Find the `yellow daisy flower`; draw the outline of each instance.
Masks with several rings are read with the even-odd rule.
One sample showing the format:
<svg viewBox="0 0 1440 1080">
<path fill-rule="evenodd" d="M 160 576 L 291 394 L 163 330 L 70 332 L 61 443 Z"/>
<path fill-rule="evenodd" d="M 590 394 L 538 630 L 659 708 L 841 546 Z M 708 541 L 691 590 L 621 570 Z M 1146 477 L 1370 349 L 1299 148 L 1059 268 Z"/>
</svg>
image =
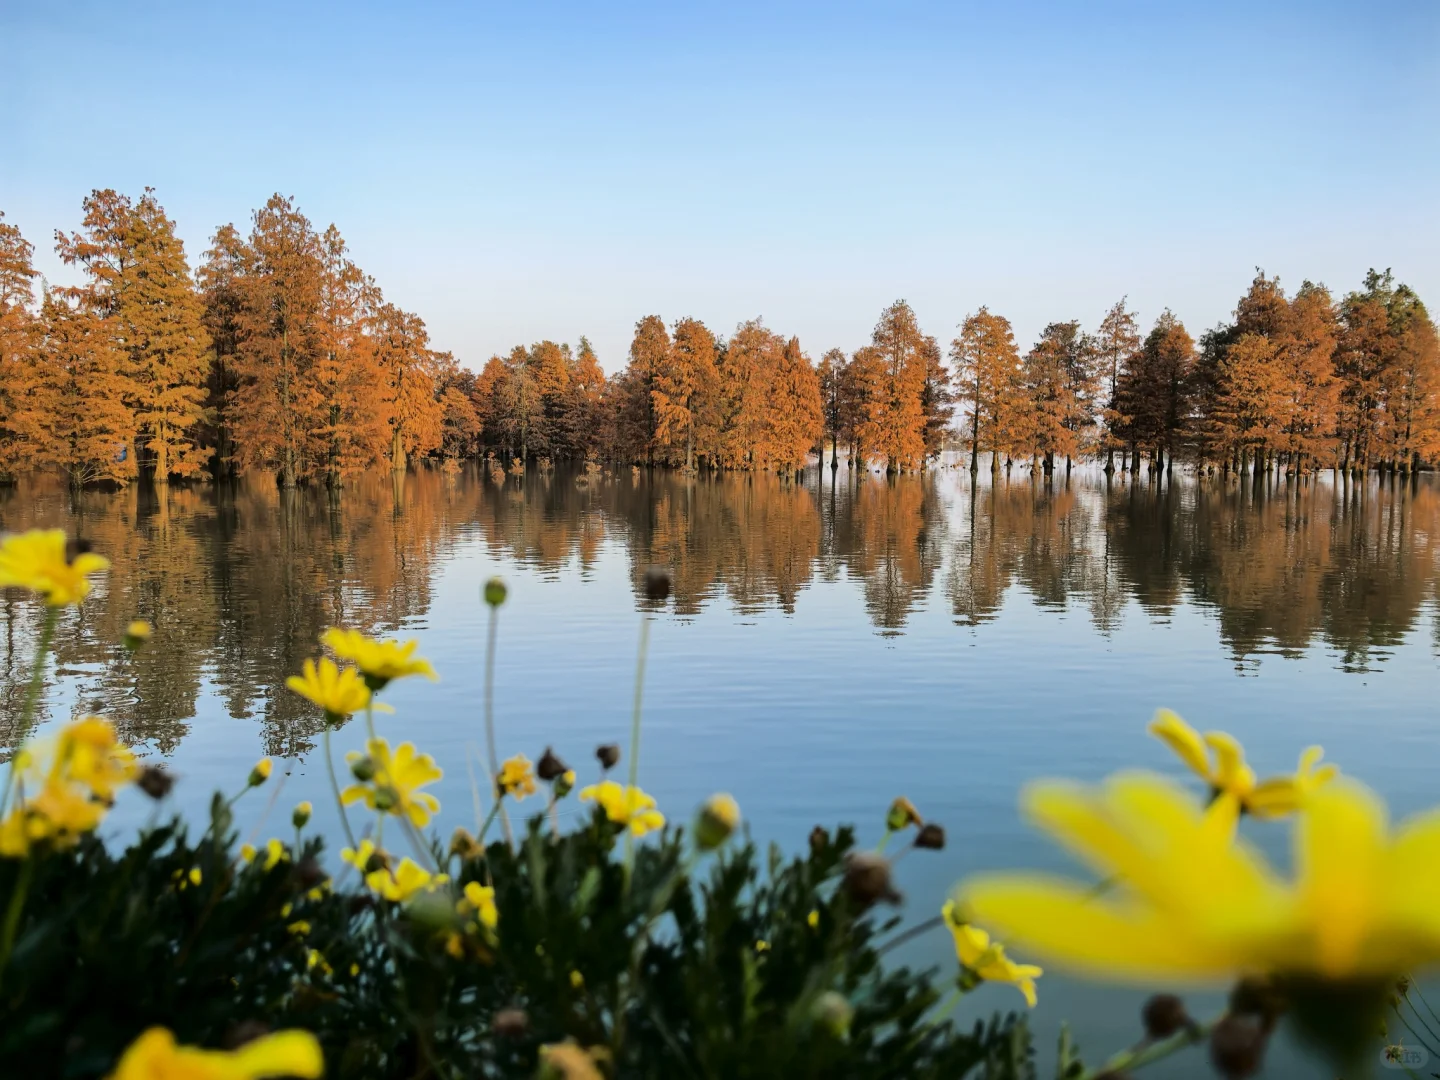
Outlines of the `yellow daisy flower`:
<svg viewBox="0 0 1440 1080">
<path fill-rule="evenodd" d="M 496 905 L 494 888 L 480 885 L 477 881 L 465 884 L 463 892 L 463 899 L 460 904 L 462 914 L 475 913 L 480 924 L 491 931 L 498 926 L 498 909 Z"/>
<path fill-rule="evenodd" d="M 1434 809 L 1391 831 L 1383 802 L 1359 783 L 1341 778 L 1312 793 L 1294 831 L 1293 880 L 1283 880 L 1260 854 L 1215 825 L 1177 785 L 1157 776 L 1132 773 L 1113 778 L 1099 789 L 1054 781 L 1031 786 L 1023 798 L 1028 816 L 1116 886 L 1098 896 L 1091 884 L 1050 876 L 1015 874 L 982 875 L 961 886 L 961 904 L 965 913 L 1058 962 L 1111 979 L 1219 981 L 1254 973 L 1335 980 L 1385 979 L 1440 963 L 1440 909 L 1432 902 L 1440 885 L 1440 809 Z"/>
<path fill-rule="evenodd" d="M 582 789 L 579 796 L 582 801 L 594 801 L 601 807 L 611 822 L 627 827 L 637 837 L 664 827 L 666 818 L 656 809 L 656 801 L 637 787 L 623 786 L 613 781 L 605 781 L 597 785 L 592 785 Z"/>
<path fill-rule="evenodd" d="M 424 827 L 440 809 L 439 801 L 431 794 L 418 789 L 443 777 L 443 773 L 430 755 L 418 753 L 414 744 L 409 741 L 401 744 L 392 752 L 386 739 L 367 739 L 365 756 L 352 752 L 346 759 L 355 762 L 367 756 L 374 773 L 367 782 L 351 785 L 342 792 L 342 802 L 346 805 L 363 800 L 370 809 L 408 818 L 416 827 Z"/>
<path fill-rule="evenodd" d="M 518 801 L 536 792 L 536 785 L 530 760 L 525 755 L 518 755 L 505 761 L 502 765 L 496 784 L 500 796 L 511 795 Z"/>
<path fill-rule="evenodd" d="M 282 1031 L 260 1037 L 233 1051 L 218 1051 L 178 1045 L 169 1029 L 155 1027 L 146 1031 L 125 1051 L 108 1080 L 263 1080 L 267 1078 L 290 1077 L 313 1080 L 322 1076 L 324 1069 L 323 1055 L 318 1040 L 308 1032 L 297 1030 Z"/>
<path fill-rule="evenodd" d="M 1147 730 L 1172 749 L 1182 762 L 1209 784 L 1219 804 L 1216 813 L 1248 813 L 1262 819 L 1272 819 L 1297 812 L 1307 795 L 1335 778 L 1339 771 L 1333 764 L 1319 765 L 1324 750 L 1317 746 L 1308 747 L 1302 754 L 1297 772 L 1292 776 L 1279 776 L 1260 781 L 1245 759 L 1243 748 L 1230 734 L 1220 731 L 1205 732 L 1203 736 L 1170 710 L 1160 710 Z"/>
<path fill-rule="evenodd" d="M 954 940 L 958 959 L 966 975 L 973 980 L 1012 984 L 1020 990 L 1028 1006 L 1033 1008 L 1037 1001 L 1035 980 L 1043 974 L 1043 969 L 1035 965 L 1017 964 L 1006 956 L 1003 945 L 993 941 L 986 931 L 964 921 L 952 900 L 942 906 L 942 914 Z"/>
<path fill-rule="evenodd" d="M 110 564 L 106 558 L 86 551 L 69 557 L 65 532 L 59 529 L 37 530 L 0 537 L 0 588 L 17 587 L 41 594 L 49 606 L 64 606 L 81 602 L 91 590 L 88 576 L 106 570 Z"/>
<path fill-rule="evenodd" d="M 290 676 L 286 682 L 287 687 L 322 708 L 330 719 L 341 719 L 366 708 L 371 703 L 371 691 L 356 668 L 348 667 L 341 670 L 330 658 L 322 658 L 318 661 L 308 659 L 304 662 L 301 676 Z"/>
<path fill-rule="evenodd" d="M 369 637 L 358 631 L 331 627 L 319 639 L 341 659 L 353 662 L 363 674 L 370 689 L 379 690 L 391 680 L 412 675 L 421 675 L 433 681 L 439 679 L 432 666 L 426 659 L 414 655 L 419 643 L 415 639 L 402 644 L 394 640 L 381 640 Z"/>
</svg>

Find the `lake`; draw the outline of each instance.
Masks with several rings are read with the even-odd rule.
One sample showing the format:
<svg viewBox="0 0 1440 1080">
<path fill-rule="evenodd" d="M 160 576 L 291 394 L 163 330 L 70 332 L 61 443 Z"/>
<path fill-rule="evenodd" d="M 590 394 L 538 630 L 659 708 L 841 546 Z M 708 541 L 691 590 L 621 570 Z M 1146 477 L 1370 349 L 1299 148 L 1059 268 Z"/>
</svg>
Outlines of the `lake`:
<svg viewBox="0 0 1440 1080">
<path fill-rule="evenodd" d="M 444 765 L 442 829 L 473 822 L 470 768 L 483 738 L 484 581 L 498 573 L 511 587 L 500 617 L 495 699 L 502 756 L 554 748 L 588 778 L 598 742 L 627 742 L 641 618 L 651 619 L 640 782 L 677 821 L 716 788 L 735 794 L 757 839 L 796 848 L 815 823 L 858 822 L 862 843 L 877 840 L 889 800 L 904 793 L 950 834 L 946 852 L 912 852 L 897 866 L 910 920 L 932 915 L 950 885 L 980 867 L 1065 865 L 1061 855 L 1017 818 L 1016 791 L 1025 779 L 1052 774 L 1094 779 L 1121 767 L 1179 768 L 1143 728 L 1159 705 L 1241 737 L 1261 775 L 1290 770 L 1307 743 L 1384 793 L 1397 815 L 1435 802 L 1440 485 L 1427 475 L 1412 483 L 1265 482 L 1105 477 L 1090 467 L 1047 483 L 1022 470 L 996 484 L 954 466 L 890 480 L 877 473 L 809 469 L 800 484 L 763 476 L 684 477 L 625 469 L 588 484 L 569 471 L 492 480 L 473 468 L 362 477 L 341 493 L 277 491 L 271 482 L 71 494 L 41 481 L 0 492 L 0 530 L 55 524 L 90 540 L 114 565 L 89 602 L 65 616 L 45 705 L 51 723 L 83 710 L 107 714 L 146 757 L 168 759 L 181 778 L 175 798 L 198 813 L 216 786 L 238 790 L 256 757 L 275 755 L 278 784 L 247 797 L 240 820 L 259 837 L 286 833 L 291 803 L 311 798 L 322 828 L 336 825 L 317 755 L 319 716 L 283 686 L 331 623 L 419 638 L 442 681 L 397 683 L 381 733 L 414 740 Z M 1092 992 L 1047 975 L 1034 1021 L 1047 1048 L 1062 1017 L 1071 1016 L 1092 1062 L 1136 1036 L 1139 991 Z M 0 742 L 10 746 L 38 620 L 35 605 L 10 595 L 0 601 Z M 662 606 L 643 600 L 644 569 L 658 562 L 674 569 L 674 595 Z M 116 644 L 134 616 L 155 622 L 154 642 L 131 657 Z M 907 953 L 909 962 L 954 964 L 942 930 Z M 1013 989 L 986 986 L 966 1000 L 972 1012 L 1019 1005 Z M 1248 824 L 1247 832 L 1283 862 L 1287 827 Z M 107 829 L 132 828 L 150 809 L 127 796 Z M 1194 1053 L 1163 1075 L 1205 1075 Z M 354 725 L 336 734 L 337 754 L 362 742 Z"/>
</svg>

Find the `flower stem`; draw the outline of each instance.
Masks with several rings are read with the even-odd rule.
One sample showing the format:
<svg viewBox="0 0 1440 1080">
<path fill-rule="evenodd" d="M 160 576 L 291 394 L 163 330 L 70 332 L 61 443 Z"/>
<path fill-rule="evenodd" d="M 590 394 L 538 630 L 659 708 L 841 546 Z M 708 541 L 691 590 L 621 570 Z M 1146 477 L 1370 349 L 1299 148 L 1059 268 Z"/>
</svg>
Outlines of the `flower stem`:
<svg viewBox="0 0 1440 1080">
<path fill-rule="evenodd" d="M 334 766 L 331 745 L 331 727 L 328 718 L 323 732 L 324 754 L 328 775 L 332 791 L 343 828 L 352 850 L 358 851 L 359 847 L 349 824 L 338 781 Z"/>
<path fill-rule="evenodd" d="M 17 751 L 26 739 L 44 684 L 44 674 L 58 619 L 59 607 L 47 605 L 38 641 L 30 678 L 22 708 L 19 723 L 11 744 Z M 0 800 L 0 817 L 8 810 L 16 771 L 15 759 L 12 755 L 11 766 L 8 772 L 3 796 Z"/>
<path fill-rule="evenodd" d="M 1166 1039 L 1140 1043 L 1116 1054 L 1100 1066 L 1087 1070 L 1079 1080 L 1096 1080 L 1143 1067 L 1203 1041 L 1228 1013 L 1222 1012 L 1207 1022 L 1189 1027 Z"/>
<path fill-rule="evenodd" d="M 34 857 L 28 853 L 21 865 L 18 879 L 7 906 L 3 927 L 0 931 L 0 978 L 2 978 L 9 961 L 17 934 L 24 903 L 34 872 Z"/>
<path fill-rule="evenodd" d="M 638 759 L 641 737 L 642 702 L 645 667 L 649 643 L 650 615 L 642 613 L 636 668 L 627 790 L 626 795 L 627 803 L 638 782 Z M 627 828 L 626 833 L 624 864 L 624 892 L 628 895 L 633 870 L 634 854 L 634 833 Z"/>
<path fill-rule="evenodd" d="M 487 638 L 484 689 L 484 707 L 490 779 L 493 788 L 500 771 L 495 732 L 493 702 L 495 658 L 498 633 L 498 606 L 491 606 Z M 514 846 L 513 832 L 502 799 L 497 790 L 496 799 L 507 844 L 513 852 Z"/>
</svg>

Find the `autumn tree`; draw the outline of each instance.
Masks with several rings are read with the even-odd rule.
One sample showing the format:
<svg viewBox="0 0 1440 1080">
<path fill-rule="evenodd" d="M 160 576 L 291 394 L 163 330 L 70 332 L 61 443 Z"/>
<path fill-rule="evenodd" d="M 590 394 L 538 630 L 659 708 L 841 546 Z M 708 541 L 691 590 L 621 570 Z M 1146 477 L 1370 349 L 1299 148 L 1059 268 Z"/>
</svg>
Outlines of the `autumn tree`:
<svg viewBox="0 0 1440 1080">
<path fill-rule="evenodd" d="M 229 413 L 239 383 L 236 356 L 241 330 L 241 315 L 245 300 L 246 277 L 250 273 L 249 250 L 242 236 L 233 224 L 225 224 L 216 231 L 197 273 L 204 309 L 203 322 L 212 344 L 210 368 L 205 381 L 204 416 L 202 442 L 210 446 L 212 475 L 218 477 L 228 474 L 234 467 L 234 446 Z"/>
<path fill-rule="evenodd" d="M 870 384 L 865 389 L 865 404 L 859 440 L 869 451 L 885 461 L 887 474 L 918 466 L 925 453 L 926 416 L 923 401 L 927 371 L 926 341 L 913 311 L 905 301 L 899 300 L 883 311 L 872 333 L 871 343 L 876 361 Z"/>
<path fill-rule="evenodd" d="M 381 400 L 390 424 L 389 459 L 392 471 L 404 471 L 411 454 L 423 454 L 440 446 L 443 411 L 436 394 L 433 355 L 429 348 L 428 333 L 422 318 L 388 303 L 381 303 L 371 316 L 376 362 L 382 376 Z"/>
<path fill-rule="evenodd" d="M 921 349 L 924 361 L 925 378 L 921 391 L 921 407 L 924 418 L 924 459 L 938 459 L 944 448 L 946 434 L 953 418 L 955 395 L 953 391 L 951 373 L 945 364 L 939 341 L 933 336 L 928 335 L 923 338 Z"/>
<path fill-rule="evenodd" d="M 333 488 L 345 478 L 375 463 L 391 439 L 390 416 L 385 406 L 387 391 L 386 373 L 380 368 L 373 313 L 380 300 L 379 289 L 349 257 L 347 246 L 333 223 L 319 238 L 320 278 L 316 313 L 317 351 L 311 373 L 319 406 L 310 452 L 324 458 L 313 466 Z"/>
<path fill-rule="evenodd" d="M 1141 345 L 1138 323 L 1135 313 L 1128 311 L 1123 297 L 1106 314 L 1095 337 L 1095 351 L 1099 377 L 1102 383 L 1105 405 L 1104 409 L 1106 461 L 1104 471 L 1108 474 L 1114 473 L 1114 451 L 1122 445 L 1115 433 L 1116 429 L 1124 425 L 1126 419 L 1118 412 L 1120 381 L 1135 361 Z"/>
<path fill-rule="evenodd" d="M 566 416 L 569 429 L 568 441 L 574 453 L 586 458 L 596 456 L 601 451 L 604 422 L 602 406 L 605 395 L 607 379 L 589 340 L 581 335 L 575 355 L 566 410 Z"/>
<path fill-rule="evenodd" d="M 768 461 L 784 475 L 801 470 L 810 451 L 822 437 L 824 419 L 818 374 L 801 349 L 798 338 L 791 337 L 784 346 L 770 383 L 769 408 L 764 441 L 768 448 Z"/>
<path fill-rule="evenodd" d="M 283 487 L 292 487 L 312 473 L 316 456 L 315 435 L 324 425 L 325 404 L 315 382 L 315 366 L 323 350 L 320 310 L 324 276 L 321 243 L 310 222 L 289 199 L 276 194 L 255 214 L 246 257 L 247 264 L 236 321 L 235 386 L 228 412 L 238 460 L 242 467 L 273 472 Z"/>
<path fill-rule="evenodd" d="M 129 377 L 130 358 L 116 340 L 104 315 L 79 299 L 57 295 L 48 296 L 41 310 L 46 335 L 42 346 L 44 389 L 48 407 L 43 426 L 43 462 L 60 467 L 74 488 L 101 481 L 125 483 L 137 475 L 133 444 L 137 432 L 133 413 L 126 404 L 136 393 Z"/>
<path fill-rule="evenodd" d="M 838 444 L 844 433 L 843 423 L 845 414 L 844 405 L 848 361 L 842 349 L 829 349 L 824 355 L 818 372 L 822 402 L 824 433 L 831 441 L 831 470 L 838 469 Z"/>
<path fill-rule="evenodd" d="M 671 363 L 671 341 L 662 319 L 654 314 L 637 321 L 629 353 L 629 360 L 623 387 L 627 394 L 619 404 L 624 413 L 621 425 L 627 432 L 627 441 L 636 446 L 647 462 L 653 463 L 657 422 L 654 393 L 658 377 Z"/>
<path fill-rule="evenodd" d="M 971 432 L 971 474 L 978 473 L 978 458 L 982 448 L 992 451 L 992 473 L 999 473 L 1001 453 L 1014 450 L 1021 434 L 1019 420 L 1023 397 L 1022 365 L 1009 321 L 982 306 L 975 314 L 967 316 L 951 346 L 951 357 L 955 364 L 960 397 L 967 405 Z"/>
<path fill-rule="evenodd" d="M 1079 322 L 1047 324 L 1039 340 L 1026 356 L 1024 364 L 1024 382 L 1031 415 L 1030 424 L 1034 451 L 1042 456 L 1045 475 L 1053 474 L 1056 456 L 1064 456 L 1068 473 L 1072 459 L 1081 452 L 1084 435 L 1092 422 L 1095 387 L 1093 352 L 1088 338 L 1080 331 Z"/>
<path fill-rule="evenodd" d="M 656 422 L 654 438 L 658 455 L 668 464 L 682 464 L 686 472 L 693 472 L 697 443 L 707 455 L 714 453 L 717 434 L 719 377 L 716 367 L 716 343 L 714 335 L 698 320 L 687 318 L 675 322 L 671 349 L 653 377 L 652 407 Z"/>
<path fill-rule="evenodd" d="M 1173 456 L 1177 443 L 1189 420 L 1189 393 L 1194 355 L 1194 342 L 1178 318 L 1166 309 L 1158 319 L 1128 371 L 1122 373 L 1117 388 L 1118 414 L 1124 418 L 1123 427 L 1117 430 L 1129 440 L 1132 447 L 1132 469 L 1137 468 L 1140 447 L 1150 447 L 1157 474 Z"/>
<path fill-rule="evenodd" d="M 765 469 L 778 449 L 770 443 L 771 397 L 772 381 L 782 362 L 785 342 L 756 318 L 741 324 L 726 344 L 717 365 L 719 374 L 720 458 L 723 468 Z"/>
<path fill-rule="evenodd" d="M 1289 458 L 1293 468 L 1304 469 L 1307 463 L 1329 454 L 1333 447 L 1340 385 L 1335 375 L 1335 351 L 1338 338 L 1338 323 L 1334 302 L 1325 286 L 1305 281 L 1289 303 L 1289 316 L 1281 341 L 1280 367 L 1285 396 L 1278 447 Z"/>
<path fill-rule="evenodd" d="M 5 222 L 0 212 L 0 482 L 8 482 L 38 466 L 44 449 L 44 423 L 54 407 L 41 374 L 39 350 L 43 325 L 34 312 L 33 279 L 37 276 L 32 264 L 33 246 L 23 238 L 18 228 Z"/>
<path fill-rule="evenodd" d="M 112 190 L 94 191 L 84 202 L 85 215 L 81 233 L 57 233 L 57 251 L 64 262 L 83 268 L 89 283 L 72 294 L 88 310 L 99 314 L 126 358 L 130 409 L 156 483 L 167 483 L 171 476 L 191 476 L 203 469 L 205 454 L 198 441 L 205 397 L 204 382 L 209 366 L 210 340 L 203 323 L 204 306 L 196 290 L 182 244 L 154 194 L 149 187 L 136 203 Z"/>
</svg>

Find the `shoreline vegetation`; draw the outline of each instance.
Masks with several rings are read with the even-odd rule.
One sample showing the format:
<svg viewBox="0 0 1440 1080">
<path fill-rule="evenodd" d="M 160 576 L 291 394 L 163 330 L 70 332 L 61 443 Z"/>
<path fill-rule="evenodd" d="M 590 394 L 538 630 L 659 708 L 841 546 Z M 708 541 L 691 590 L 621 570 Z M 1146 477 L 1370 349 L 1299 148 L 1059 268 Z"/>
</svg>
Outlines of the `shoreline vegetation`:
<svg viewBox="0 0 1440 1080">
<path fill-rule="evenodd" d="M 869 343 L 849 352 L 831 347 L 816 363 L 798 341 L 751 319 L 723 338 L 695 318 L 638 320 L 625 368 L 607 377 L 590 345 L 544 341 L 489 358 L 478 371 L 432 347 L 422 318 L 387 301 L 375 280 L 354 264 L 335 225 L 319 232 L 290 199 L 276 195 L 254 214 L 248 235 L 230 223 L 217 229 L 195 268 L 152 188 L 135 199 L 107 189 L 86 197 L 79 232 L 57 232 L 55 250 L 85 278 L 77 287 L 37 286 L 32 244 L 0 216 L 0 484 L 40 471 L 60 472 L 75 487 L 269 474 L 284 488 L 313 483 L 338 488 L 365 469 L 480 460 L 498 478 L 567 460 L 589 465 L 795 473 L 811 462 L 874 466 L 892 473 L 924 469 L 946 448 L 967 452 L 971 473 L 1029 468 L 1048 477 L 1085 459 L 1103 462 L 1105 472 L 1160 475 L 1179 461 L 1221 475 L 1415 473 L 1440 456 L 1440 354 L 1434 325 L 1421 298 L 1387 272 L 1368 271 L 1360 288 L 1339 298 L 1308 280 L 1290 296 L 1260 270 L 1228 322 L 1195 336 L 1167 309 L 1147 333 L 1122 298 L 1090 332 L 1077 320 L 1051 322 L 1023 354 L 1008 320 L 983 306 L 963 319 L 947 349 L 901 300 L 882 311 Z"/>
<path fill-rule="evenodd" d="M 960 1030 L 950 1015 L 963 996 L 988 986 L 1032 1007 L 1045 983 L 1039 960 L 1104 981 L 1231 987 L 1217 1015 L 1197 1020 L 1175 993 L 1156 993 L 1143 1005 L 1134 1044 L 1087 1065 L 1071 1032 L 1058 1031 L 1055 1080 L 1113 1080 L 1180 1053 L 1201 1053 L 1224 1080 L 1256 1076 L 1277 1030 L 1299 1039 L 1336 1075 L 1361 1078 L 1382 1066 L 1420 1075 L 1439 1022 L 1410 977 L 1440 964 L 1440 815 L 1434 810 L 1392 827 L 1380 797 L 1307 746 L 1293 771 L 1260 777 L 1227 732 L 1198 732 L 1163 709 L 1148 727 L 1199 785 L 1128 771 L 1094 785 L 1042 779 L 1022 790 L 1022 812 L 1090 869 L 1092 880 L 1017 872 L 981 873 L 960 882 L 938 913 L 909 922 L 890 873 L 897 858 L 945 858 L 948 831 L 902 796 L 889 805 L 878 845 L 858 850 L 853 829 L 814 828 L 800 856 L 757 852 L 733 798 L 714 794 L 679 828 L 640 786 L 641 702 L 651 612 L 643 612 L 629 749 L 603 744 L 583 777 L 553 749 L 501 761 L 487 695 L 474 828 L 438 836 L 440 764 L 408 741 L 395 746 L 379 732 L 386 688 L 397 679 L 438 677 L 417 646 L 331 627 L 286 688 L 324 718 L 323 751 L 346 847 L 331 860 L 303 802 L 270 840 L 237 845 L 234 804 L 271 781 L 272 761 L 261 758 L 234 791 L 215 793 L 208 823 L 161 820 L 175 779 L 160 763 L 139 761 L 106 720 L 89 715 L 29 738 L 58 614 L 83 603 L 108 560 L 54 529 L 0 537 L 0 587 L 24 592 L 45 611 L 20 717 L 23 745 L 6 771 L 0 813 L 0 1061 L 33 1076 L 106 1077 L 112 1080 L 259 1080 L 264 1077 L 533 1077 L 556 1080 L 638 1077 L 931 1077 L 1035 1080 L 1035 1038 L 1024 1014 L 1008 1013 Z M 126 845 L 99 835 L 114 799 L 131 786 L 156 803 L 151 821 Z M 1294 869 L 1282 874 L 1250 843 L 1249 831 L 1293 827 Z M 937 965 L 921 973 L 885 962 L 894 947 L 933 935 Z M 494 578 L 484 588 L 492 650 L 508 590 Z M 646 599 L 659 606 L 671 599 L 670 572 L 658 566 L 645 573 Z M 572 797 L 590 813 L 566 833 L 554 809 Z M 150 624 L 132 621 L 123 638 L 130 651 L 151 647 Z M 331 739 L 338 732 L 352 745 L 342 788 Z"/>
</svg>

